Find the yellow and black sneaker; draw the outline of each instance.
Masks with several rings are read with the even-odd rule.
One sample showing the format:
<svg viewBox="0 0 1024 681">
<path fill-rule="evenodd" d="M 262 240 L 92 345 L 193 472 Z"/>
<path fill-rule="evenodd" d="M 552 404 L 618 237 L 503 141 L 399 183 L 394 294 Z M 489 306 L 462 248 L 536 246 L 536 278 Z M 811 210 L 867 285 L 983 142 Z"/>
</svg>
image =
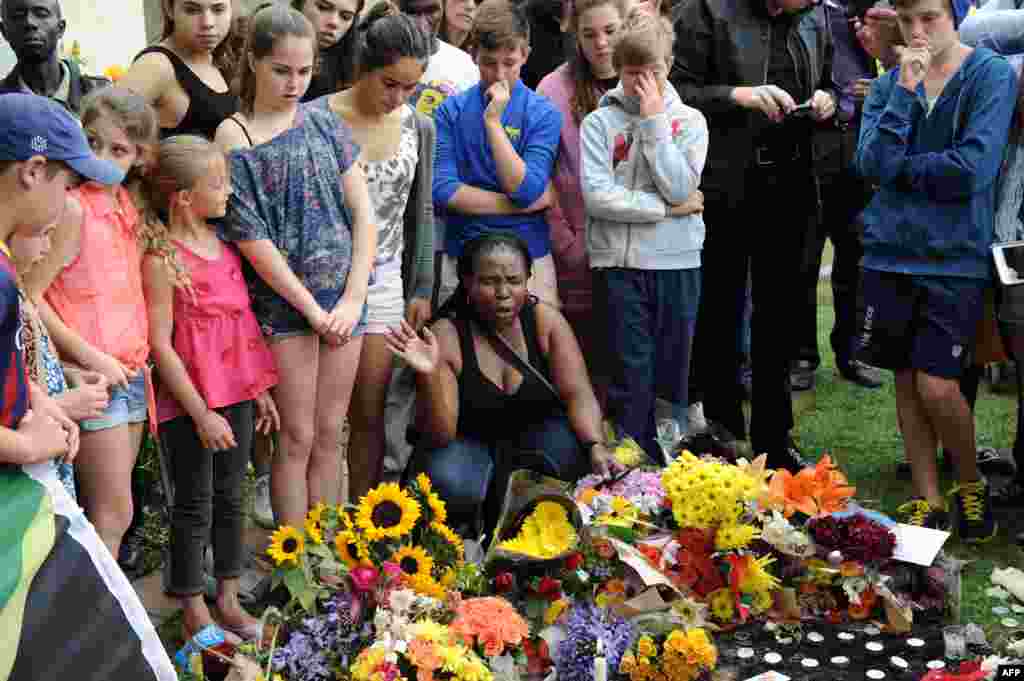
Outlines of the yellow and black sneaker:
<svg viewBox="0 0 1024 681">
<path fill-rule="evenodd" d="M 983 543 L 992 539 L 998 531 L 998 526 L 994 517 L 989 486 L 984 479 L 969 483 L 962 483 L 954 487 L 950 492 L 955 500 L 957 515 L 958 533 L 961 541 L 969 543 Z"/>
<path fill-rule="evenodd" d="M 897 512 L 903 515 L 903 519 L 906 524 L 946 531 L 950 530 L 950 519 L 947 510 L 943 507 L 932 506 L 928 501 L 920 497 L 914 497 L 897 508 Z"/>
</svg>

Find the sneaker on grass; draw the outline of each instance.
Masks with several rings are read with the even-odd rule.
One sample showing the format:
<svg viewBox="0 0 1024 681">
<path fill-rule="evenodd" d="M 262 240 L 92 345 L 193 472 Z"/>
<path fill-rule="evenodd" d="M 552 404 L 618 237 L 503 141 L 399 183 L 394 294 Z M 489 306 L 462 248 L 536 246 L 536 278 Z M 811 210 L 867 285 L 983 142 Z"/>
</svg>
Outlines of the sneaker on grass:
<svg viewBox="0 0 1024 681">
<path fill-rule="evenodd" d="M 898 513 L 902 514 L 903 520 L 906 524 L 946 531 L 950 529 L 950 519 L 947 510 L 943 507 L 932 506 L 928 501 L 920 497 L 914 497 L 897 508 Z"/>
<path fill-rule="evenodd" d="M 980 480 L 970 483 L 962 483 L 954 487 L 949 494 L 954 497 L 956 508 L 958 534 L 962 542 L 970 543 L 983 543 L 992 539 L 998 531 L 998 525 L 994 517 L 989 485 L 985 480 Z"/>
</svg>

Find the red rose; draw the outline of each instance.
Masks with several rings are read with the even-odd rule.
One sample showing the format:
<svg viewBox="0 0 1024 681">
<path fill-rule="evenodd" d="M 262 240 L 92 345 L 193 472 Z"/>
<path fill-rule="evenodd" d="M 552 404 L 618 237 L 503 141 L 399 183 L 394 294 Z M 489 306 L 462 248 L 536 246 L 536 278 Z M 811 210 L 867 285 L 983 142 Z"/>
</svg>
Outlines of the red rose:
<svg viewBox="0 0 1024 681">
<path fill-rule="evenodd" d="M 494 583 L 495 591 L 499 593 L 506 593 L 511 591 L 514 587 L 514 576 L 509 572 L 501 572 L 495 576 Z"/>
<path fill-rule="evenodd" d="M 536 591 L 550 601 L 554 601 L 559 599 L 561 595 L 561 582 L 545 575 L 540 581 Z"/>
<path fill-rule="evenodd" d="M 361 592 L 368 592 L 376 588 L 380 575 L 379 571 L 375 567 L 367 566 L 360 566 L 350 571 L 350 577 L 356 591 Z"/>
<path fill-rule="evenodd" d="M 583 555 L 578 552 L 572 554 L 565 559 L 565 568 L 569 571 L 575 571 L 580 568 L 584 561 Z"/>
</svg>

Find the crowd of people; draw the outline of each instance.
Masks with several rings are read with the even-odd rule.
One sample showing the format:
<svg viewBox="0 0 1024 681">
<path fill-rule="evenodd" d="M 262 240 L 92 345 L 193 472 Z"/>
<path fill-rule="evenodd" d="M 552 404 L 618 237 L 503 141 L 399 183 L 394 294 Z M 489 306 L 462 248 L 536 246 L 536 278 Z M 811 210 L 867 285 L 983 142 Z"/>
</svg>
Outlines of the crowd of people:
<svg viewBox="0 0 1024 681">
<path fill-rule="evenodd" d="M 213 626 L 237 640 L 255 637 L 257 623 L 239 604 L 239 579 L 244 567 L 242 482 L 251 464 L 257 475 L 255 517 L 264 524 L 301 525 L 311 506 L 359 498 L 382 481 L 426 471 L 448 503 L 453 525 L 472 537 L 492 527 L 509 472 L 526 467 L 565 479 L 621 469 L 607 445 L 605 422 L 661 463 L 656 417 L 661 402 L 687 437 L 713 425 L 719 438 L 748 441 L 771 467 L 796 471 L 807 465 L 793 437 L 792 391 L 812 388 L 817 365 L 817 288 L 824 241 L 832 240 L 835 324 L 830 336 L 839 375 L 864 389 L 878 388 L 882 369 L 894 372 L 897 414 L 915 493 L 900 509 L 910 523 L 955 530 L 965 542 L 985 542 L 998 533 L 993 504 L 1024 504 L 1024 443 L 1018 418 L 1016 479 L 993 491 L 976 450 L 973 412 L 984 336 L 1011 360 L 1024 350 L 1024 288 L 1001 285 L 993 275 L 991 245 L 1024 238 L 1024 108 L 1018 108 L 1024 13 L 1000 0 L 973 9 L 966 0 L 903 0 L 866 9 L 838 0 L 582 0 L 555 2 L 483 0 L 299 0 L 267 2 L 241 17 L 230 0 L 165 0 L 164 32 L 114 85 L 86 75 L 57 52 L 65 27 L 58 0 L 2 0 L 2 33 L 19 58 L 0 95 L 1 329 L 4 369 L 0 462 L 28 465 L 53 494 L 82 505 L 82 521 L 121 563 L 137 511 L 130 484 L 147 420 L 156 426 L 173 496 L 168 592 L 182 599 L 188 637 Z M 203 553 L 212 545 L 218 620 L 207 609 Z M 944 494 L 938 481 L 938 450 L 955 465 L 955 486 Z M 349 446 L 338 446 L 347 419 Z"/>
</svg>

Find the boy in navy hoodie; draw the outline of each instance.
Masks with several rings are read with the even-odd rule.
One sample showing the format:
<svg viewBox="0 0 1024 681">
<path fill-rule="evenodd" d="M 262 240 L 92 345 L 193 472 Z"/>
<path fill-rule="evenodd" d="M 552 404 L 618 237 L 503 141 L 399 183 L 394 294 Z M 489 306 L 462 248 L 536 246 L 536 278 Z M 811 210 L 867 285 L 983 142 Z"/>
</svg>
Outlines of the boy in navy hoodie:
<svg viewBox="0 0 1024 681">
<path fill-rule="evenodd" d="M 558 304 L 558 295 L 548 227 L 543 211 L 547 207 L 550 195 L 547 189 L 554 165 L 561 132 L 562 116 L 550 101 L 529 89 L 519 78 L 530 51 L 529 23 L 522 7 L 504 0 L 487 0 L 479 7 L 473 29 L 476 62 L 480 69 L 480 83 L 445 101 L 434 114 L 437 136 L 432 197 L 436 208 L 446 212 L 445 256 L 443 260 L 438 305 L 442 304 L 457 287 L 456 264 L 464 243 L 489 230 L 510 230 L 526 241 L 534 262 L 529 289 L 543 301 Z"/>
<path fill-rule="evenodd" d="M 958 481 L 951 491 L 960 539 L 969 542 L 985 542 L 996 534 L 988 485 L 977 469 L 973 417 L 957 381 L 971 348 L 982 305 L 983 290 L 990 284 L 989 248 L 993 240 L 995 185 L 1016 100 L 1016 77 L 1008 62 L 985 48 L 972 49 L 961 42 L 957 31 L 970 6 L 965 0 L 931 0 L 895 0 L 895 6 L 906 47 L 897 48 L 900 64 L 875 82 L 865 105 L 856 161 L 859 171 L 880 188 L 864 213 L 864 296 L 867 310 L 858 350 L 867 363 L 894 370 L 899 421 L 916 495 L 900 508 L 909 523 L 944 529 L 949 523 L 949 513 L 938 483 L 936 453 L 940 443 L 955 456 Z"/>
</svg>

